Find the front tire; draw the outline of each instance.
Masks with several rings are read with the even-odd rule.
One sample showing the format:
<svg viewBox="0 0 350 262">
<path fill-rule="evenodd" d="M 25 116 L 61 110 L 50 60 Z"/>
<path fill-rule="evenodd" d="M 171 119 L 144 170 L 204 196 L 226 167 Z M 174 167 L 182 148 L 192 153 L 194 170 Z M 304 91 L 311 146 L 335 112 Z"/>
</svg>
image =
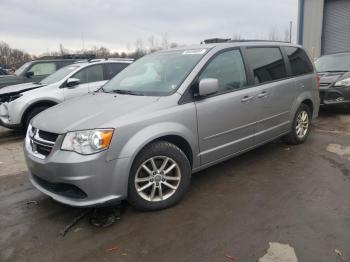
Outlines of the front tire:
<svg viewBox="0 0 350 262">
<path fill-rule="evenodd" d="M 312 116 L 310 108 L 306 105 L 302 103 L 296 112 L 296 113 L 294 117 L 290 132 L 289 134 L 285 136 L 286 141 L 291 144 L 297 145 L 305 142 L 307 138 L 310 131 L 311 125 L 311 120 Z"/>
<path fill-rule="evenodd" d="M 190 184 L 191 174 L 191 166 L 188 159 L 182 150 L 175 145 L 166 141 L 158 141 L 147 146 L 141 151 L 134 161 L 129 178 L 128 195 L 128 200 L 131 205 L 138 210 L 147 211 L 158 210 L 170 207 L 179 202 L 186 192 Z"/>
</svg>

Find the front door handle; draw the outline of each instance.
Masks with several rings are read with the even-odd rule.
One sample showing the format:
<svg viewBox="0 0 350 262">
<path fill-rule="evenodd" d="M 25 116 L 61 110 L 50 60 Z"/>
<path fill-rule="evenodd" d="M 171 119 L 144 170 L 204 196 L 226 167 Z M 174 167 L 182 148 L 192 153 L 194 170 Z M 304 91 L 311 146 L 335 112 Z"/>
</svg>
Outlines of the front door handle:
<svg viewBox="0 0 350 262">
<path fill-rule="evenodd" d="M 241 100 L 241 102 L 248 102 L 252 100 L 253 98 L 253 96 L 244 96 Z"/>
<path fill-rule="evenodd" d="M 261 92 L 258 96 L 258 98 L 263 98 L 267 96 L 269 94 L 265 91 Z"/>
</svg>

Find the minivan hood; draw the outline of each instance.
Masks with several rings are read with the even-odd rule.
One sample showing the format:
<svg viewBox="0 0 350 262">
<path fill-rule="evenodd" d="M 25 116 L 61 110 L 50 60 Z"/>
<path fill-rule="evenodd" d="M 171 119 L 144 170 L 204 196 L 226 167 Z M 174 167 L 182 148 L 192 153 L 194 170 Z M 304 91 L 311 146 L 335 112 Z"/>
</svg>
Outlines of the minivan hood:
<svg viewBox="0 0 350 262">
<path fill-rule="evenodd" d="M 135 111 L 143 112 L 144 108 L 157 101 L 160 97 L 141 96 L 137 96 L 105 93 L 100 92 L 87 95 L 66 101 L 48 109 L 41 113 L 33 120 L 32 125 L 37 128 L 44 131 L 61 134 L 71 131 L 98 128 L 109 128 L 108 123 L 119 117 Z"/>
<path fill-rule="evenodd" d="M 0 95 L 4 94 L 13 93 L 19 93 L 33 89 L 38 88 L 44 86 L 36 83 L 24 83 L 22 84 L 13 85 L 5 87 L 4 87 L 0 89 Z"/>
</svg>

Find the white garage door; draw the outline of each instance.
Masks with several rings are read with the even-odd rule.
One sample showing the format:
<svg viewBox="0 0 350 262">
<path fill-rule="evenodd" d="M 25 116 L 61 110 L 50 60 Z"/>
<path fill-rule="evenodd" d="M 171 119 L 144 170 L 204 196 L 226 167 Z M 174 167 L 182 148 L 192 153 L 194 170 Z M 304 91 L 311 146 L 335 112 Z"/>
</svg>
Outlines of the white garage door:
<svg viewBox="0 0 350 262">
<path fill-rule="evenodd" d="M 326 0 L 325 5 L 324 22 L 323 33 L 323 37 L 322 54 L 328 54 L 338 52 L 346 51 L 350 51 L 350 0 Z"/>
</svg>

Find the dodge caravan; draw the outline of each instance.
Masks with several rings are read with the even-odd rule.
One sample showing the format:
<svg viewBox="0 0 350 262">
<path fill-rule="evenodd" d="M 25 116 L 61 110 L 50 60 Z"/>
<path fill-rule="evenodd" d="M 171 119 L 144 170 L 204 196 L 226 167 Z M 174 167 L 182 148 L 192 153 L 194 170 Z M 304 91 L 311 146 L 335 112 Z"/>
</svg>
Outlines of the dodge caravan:
<svg viewBox="0 0 350 262">
<path fill-rule="evenodd" d="M 158 210 L 174 205 L 183 197 L 190 184 L 191 174 L 245 152 L 282 136 L 291 144 L 301 144 L 306 140 L 310 131 L 312 119 L 318 115 L 319 95 L 317 76 L 313 66 L 305 52 L 300 46 L 283 43 L 246 41 L 209 44 L 159 51 L 141 58 L 117 75 L 97 92 L 62 103 L 39 114 L 32 120 L 27 132 L 24 149 L 31 182 L 36 188 L 56 200 L 67 205 L 85 207 L 90 206 L 109 205 L 124 199 L 136 208 L 142 210 Z"/>
</svg>

